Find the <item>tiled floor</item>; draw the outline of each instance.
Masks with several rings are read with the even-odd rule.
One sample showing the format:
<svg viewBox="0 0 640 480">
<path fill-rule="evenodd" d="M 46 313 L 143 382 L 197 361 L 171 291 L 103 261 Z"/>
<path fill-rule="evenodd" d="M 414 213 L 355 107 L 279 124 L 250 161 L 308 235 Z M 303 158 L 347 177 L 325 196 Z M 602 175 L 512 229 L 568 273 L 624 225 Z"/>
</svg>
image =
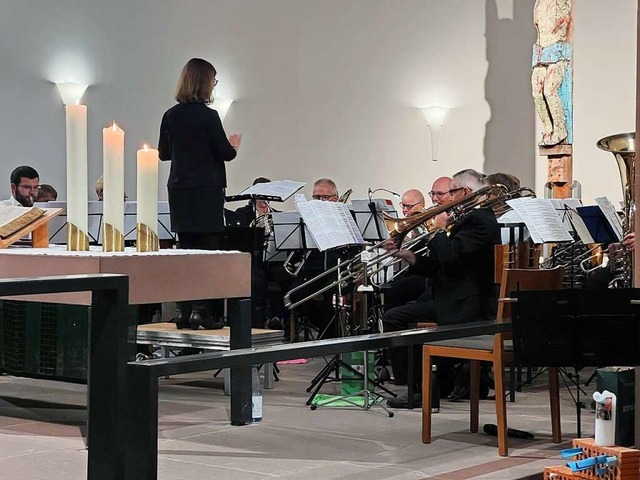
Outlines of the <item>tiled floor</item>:
<svg viewBox="0 0 640 480">
<path fill-rule="evenodd" d="M 161 380 L 159 462 L 159 479 L 303 479 L 324 480 L 335 479 L 400 480 L 439 479 L 443 480 L 540 478 L 544 465 L 561 464 L 558 453 L 576 434 L 575 410 L 567 389 L 562 391 L 563 429 L 564 445 L 551 444 L 547 394 L 542 380 L 519 395 L 516 404 L 508 404 L 509 426 L 535 433 L 535 441 L 510 440 L 510 457 L 498 457 L 496 437 L 468 433 L 468 403 L 443 403 L 441 412 L 434 416 L 434 443 L 423 445 L 420 439 L 420 410 L 396 412 L 395 418 L 388 418 L 379 407 L 369 411 L 344 408 L 321 408 L 312 412 L 305 404 L 307 383 L 323 364 L 323 359 L 313 359 L 308 364 L 281 366 L 281 379 L 274 390 L 264 392 L 264 420 L 246 427 L 231 427 L 228 422 L 228 398 L 223 395 L 221 381 L 206 373 Z M 0 381 L 0 478 L 20 480 L 78 480 L 86 478 L 86 453 L 84 441 L 85 387 L 80 385 L 3 376 Z M 481 401 L 481 424 L 495 422 L 493 401 Z M 583 409 L 583 437 L 593 433 L 592 413 Z M 327 385 L 324 391 L 331 393 L 339 386 Z"/>
</svg>

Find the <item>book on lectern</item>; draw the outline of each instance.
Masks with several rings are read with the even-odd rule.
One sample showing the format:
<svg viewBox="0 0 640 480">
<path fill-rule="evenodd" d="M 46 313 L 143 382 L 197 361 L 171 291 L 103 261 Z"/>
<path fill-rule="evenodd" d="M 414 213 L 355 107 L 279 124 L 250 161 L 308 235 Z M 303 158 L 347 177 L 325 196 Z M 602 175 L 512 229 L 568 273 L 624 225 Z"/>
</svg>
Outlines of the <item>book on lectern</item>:
<svg viewBox="0 0 640 480">
<path fill-rule="evenodd" d="M 0 208 L 0 238 L 4 239 L 12 235 L 21 229 L 27 226 L 34 221 L 44 215 L 45 211 L 37 207 L 7 206 L 3 204 Z"/>
</svg>

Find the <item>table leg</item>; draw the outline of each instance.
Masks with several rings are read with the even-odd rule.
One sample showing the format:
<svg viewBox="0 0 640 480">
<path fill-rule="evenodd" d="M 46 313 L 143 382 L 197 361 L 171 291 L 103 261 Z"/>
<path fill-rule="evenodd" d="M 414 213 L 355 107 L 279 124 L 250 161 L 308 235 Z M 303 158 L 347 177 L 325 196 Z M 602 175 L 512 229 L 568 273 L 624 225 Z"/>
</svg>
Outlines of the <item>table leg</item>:
<svg viewBox="0 0 640 480">
<path fill-rule="evenodd" d="M 244 425 L 252 422 L 251 383 L 251 366 L 244 367 L 231 368 L 231 425 Z M 228 301 L 230 336 L 230 349 L 251 348 L 251 299 L 231 299 Z"/>
</svg>

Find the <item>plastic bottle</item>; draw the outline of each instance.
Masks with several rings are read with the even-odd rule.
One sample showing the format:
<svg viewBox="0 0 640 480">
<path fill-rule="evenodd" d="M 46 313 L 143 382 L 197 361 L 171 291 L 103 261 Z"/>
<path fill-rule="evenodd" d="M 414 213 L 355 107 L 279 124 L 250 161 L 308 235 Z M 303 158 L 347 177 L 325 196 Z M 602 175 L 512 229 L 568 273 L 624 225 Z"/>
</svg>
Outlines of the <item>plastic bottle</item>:
<svg viewBox="0 0 640 480">
<path fill-rule="evenodd" d="M 595 443 L 600 446 L 611 446 L 615 445 L 616 409 L 616 395 L 604 389 L 602 393 L 594 391 L 593 398 L 596 403 L 595 422 Z"/>
<path fill-rule="evenodd" d="M 432 387 L 431 385 L 432 393 L 432 398 L 431 409 L 432 413 L 439 413 L 440 409 L 440 383 L 437 370 L 437 365 L 433 364 L 432 367 Z"/>
<path fill-rule="evenodd" d="M 252 422 L 259 422 L 262 420 L 263 410 L 262 393 L 259 374 L 256 366 L 252 366 Z"/>
</svg>

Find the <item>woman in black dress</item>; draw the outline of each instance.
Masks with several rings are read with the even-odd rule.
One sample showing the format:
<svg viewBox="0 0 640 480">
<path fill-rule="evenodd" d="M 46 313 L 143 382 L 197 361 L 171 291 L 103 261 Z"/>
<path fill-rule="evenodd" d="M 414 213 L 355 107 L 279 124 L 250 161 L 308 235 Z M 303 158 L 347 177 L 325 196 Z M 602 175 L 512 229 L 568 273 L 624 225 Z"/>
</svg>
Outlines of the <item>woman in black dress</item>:
<svg viewBox="0 0 640 480">
<path fill-rule="evenodd" d="M 177 104 L 164 113 L 161 123 L 159 143 L 159 158 L 172 161 L 167 185 L 172 229 L 177 234 L 180 248 L 212 250 L 219 249 L 224 227 L 223 212 L 226 177 L 225 162 L 235 159 L 242 135 L 232 134 L 226 137 L 218 112 L 208 107 L 213 100 L 213 88 L 217 84 L 215 67 L 203 59 L 193 58 L 183 68 L 177 88 L 176 95 Z M 178 329 L 189 325 L 195 329 L 202 325 L 206 328 L 220 328 L 222 324 L 218 317 L 221 313 L 221 302 L 198 301 L 192 304 L 184 302 L 178 304 L 175 319 Z"/>
</svg>

